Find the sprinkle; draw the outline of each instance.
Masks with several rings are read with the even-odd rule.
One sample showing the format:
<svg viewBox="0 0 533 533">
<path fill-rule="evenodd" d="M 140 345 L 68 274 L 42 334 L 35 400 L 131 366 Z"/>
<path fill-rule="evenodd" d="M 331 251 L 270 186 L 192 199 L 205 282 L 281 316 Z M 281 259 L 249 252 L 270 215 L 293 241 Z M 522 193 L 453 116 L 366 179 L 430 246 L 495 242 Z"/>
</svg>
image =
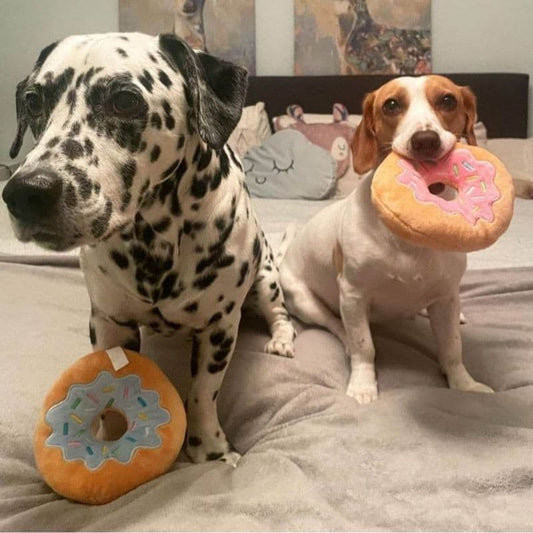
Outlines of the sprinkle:
<svg viewBox="0 0 533 533">
<path fill-rule="evenodd" d="M 453 167 L 453 171 L 456 177 L 459 173 L 457 164 L 454 164 Z"/>
<path fill-rule="evenodd" d="M 77 398 L 73 403 L 71 406 L 71 409 L 75 410 L 81 401 L 81 398 Z"/>
<path fill-rule="evenodd" d="M 140 419 L 145 421 L 148 420 L 148 417 L 146 413 L 142 412 L 141 411 L 138 415 L 138 416 Z"/>
<path fill-rule="evenodd" d="M 481 184 L 481 186 L 484 192 L 486 192 L 486 185 L 484 181 L 482 181 Z"/>
<path fill-rule="evenodd" d="M 479 179 L 479 176 L 475 175 L 473 176 L 467 177 L 465 181 L 469 182 L 476 181 Z"/>
<path fill-rule="evenodd" d="M 123 399 L 128 399 L 129 392 L 129 388 L 127 387 L 125 387 L 123 393 Z"/>
<path fill-rule="evenodd" d="M 86 394 L 89 399 L 94 403 L 97 404 L 99 403 L 99 399 L 91 393 L 87 392 Z"/>
<path fill-rule="evenodd" d="M 113 392 L 116 390 L 114 387 L 110 386 L 107 386 L 102 389 L 103 394 L 104 393 L 108 393 Z"/>
<path fill-rule="evenodd" d="M 68 445 L 73 447 L 77 447 L 81 445 L 81 442 L 79 441 L 70 441 L 69 440 Z"/>
<path fill-rule="evenodd" d="M 102 453 L 104 456 L 107 455 L 108 450 L 107 446 L 104 445 L 102 449 Z"/>
<path fill-rule="evenodd" d="M 135 442 L 138 441 L 134 438 L 129 436 L 125 438 L 131 442 Z"/>
<path fill-rule="evenodd" d="M 134 420 L 130 428 L 130 431 L 133 431 L 136 427 L 136 421 Z"/>
<path fill-rule="evenodd" d="M 89 454 L 90 455 L 94 455 L 94 453 L 91 447 L 89 445 L 88 447 L 87 445 L 86 450 Z"/>
<path fill-rule="evenodd" d="M 84 429 L 80 429 L 74 436 L 74 438 L 76 438 L 80 436 L 84 433 L 85 433 L 86 430 Z"/>
<path fill-rule="evenodd" d="M 105 408 L 109 408 L 114 402 L 114 398 L 110 398 L 105 407 Z"/>
<path fill-rule="evenodd" d="M 467 162 L 468 161 L 463 161 L 462 164 L 466 169 L 471 171 L 474 170 L 474 167 Z"/>
<path fill-rule="evenodd" d="M 137 400 L 144 409 L 147 405 L 147 404 L 142 397 L 138 397 Z"/>
<path fill-rule="evenodd" d="M 465 195 L 468 195 L 475 190 L 475 187 L 471 186 L 466 192 Z"/>
<path fill-rule="evenodd" d="M 120 446 L 118 446 L 118 447 L 114 449 L 111 453 L 111 455 L 115 455 L 118 451 L 120 448 Z"/>
<path fill-rule="evenodd" d="M 63 425 L 63 435 L 68 435 L 68 432 L 69 426 L 68 422 L 65 422 Z"/>
<path fill-rule="evenodd" d="M 76 415 L 74 414 L 70 414 L 70 417 L 79 424 L 82 424 L 83 422 L 83 420 Z"/>
</svg>

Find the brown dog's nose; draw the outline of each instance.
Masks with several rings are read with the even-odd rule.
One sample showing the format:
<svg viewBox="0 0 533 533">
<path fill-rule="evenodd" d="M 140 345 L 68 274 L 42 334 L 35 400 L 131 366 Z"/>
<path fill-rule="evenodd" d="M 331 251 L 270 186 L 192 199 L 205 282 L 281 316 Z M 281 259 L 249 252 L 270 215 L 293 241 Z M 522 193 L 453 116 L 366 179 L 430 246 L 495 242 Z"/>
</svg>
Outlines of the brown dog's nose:
<svg viewBox="0 0 533 533">
<path fill-rule="evenodd" d="M 413 155 L 422 159 L 432 159 L 436 157 L 440 149 L 441 145 L 440 136 L 435 131 L 429 130 L 425 130 L 423 131 L 419 131 L 413 134 L 410 142 Z"/>
<path fill-rule="evenodd" d="M 53 212 L 57 205 L 62 191 L 62 179 L 54 173 L 48 170 L 36 170 L 29 173 L 23 173 L 15 175 L 7 184 L 4 189 L 2 197 L 12 215 L 21 221 L 26 222 L 41 222 Z"/>
</svg>

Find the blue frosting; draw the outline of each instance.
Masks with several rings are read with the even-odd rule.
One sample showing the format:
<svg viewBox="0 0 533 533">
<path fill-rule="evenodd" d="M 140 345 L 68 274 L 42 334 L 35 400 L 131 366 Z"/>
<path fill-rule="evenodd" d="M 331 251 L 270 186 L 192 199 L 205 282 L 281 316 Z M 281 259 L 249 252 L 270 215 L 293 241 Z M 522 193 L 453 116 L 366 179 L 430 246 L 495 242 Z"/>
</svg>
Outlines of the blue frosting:
<svg viewBox="0 0 533 533">
<path fill-rule="evenodd" d="M 156 430 L 157 427 L 170 421 L 170 413 L 159 405 L 159 394 L 155 391 L 142 389 L 140 378 L 136 375 L 129 375 L 116 379 L 109 371 L 102 371 L 91 383 L 71 385 L 66 398 L 50 408 L 46 414 L 45 419 L 52 429 L 52 433 L 46 441 L 45 445 L 61 447 L 65 461 L 81 459 L 91 471 L 96 469 L 107 460 L 113 459 L 126 464 L 132 459 L 134 451 L 139 448 L 156 448 L 161 446 L 161 438 Z M 128 422 L 128 430 L 117 441 L 106 441 L 97 439 L 91 432 L 91 426 L 96 416 L 111 407 L 124 414 Z"/>
</svg>

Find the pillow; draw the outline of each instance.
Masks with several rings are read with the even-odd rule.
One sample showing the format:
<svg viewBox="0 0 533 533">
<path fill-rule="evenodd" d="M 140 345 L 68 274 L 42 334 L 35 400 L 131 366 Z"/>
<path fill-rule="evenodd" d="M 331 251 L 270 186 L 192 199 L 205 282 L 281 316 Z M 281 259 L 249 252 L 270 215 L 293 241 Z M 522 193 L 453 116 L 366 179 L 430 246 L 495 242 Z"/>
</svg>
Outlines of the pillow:
<svg viewBox="0 0 533 533">
<path fill-rule="evenodd" d="M 233 150 L 241 157 L 253 146 L 258 146 L 271 135 L 268 116 L 263 102 L 259 102 L 252 106 L 248 106 L 244 108 L 239 122 L 229 138 L 228 143 Z"/>
<path fill-rule="evenodd" d="M 304 113 L 303 116 L 304 121 L 309 124 L 322 123 L 330 123 L 334 121 L 334 118 L 332 114 L 326 114 Z M 348 114 L 347 120 L 350 125 L 355 128 L 358 126 L 362 119 L 362 115 L 354 114 Z M 287 114 L 272 118 L 273 127 L 277 121 L 281 121 L 286 124 L 294 121 L 295 120 Z"/>
<path fill-rule="evenodd" d="M 277 132 L 283 129 L 293 129 L 301 132 L 313 143 L 329 151 L 331 155 L 337 162 L 337 178 L 342 177 L 348 171 L 350 156 L 350 150 L 349 145 L 356 129 L 348 123 L 348 112 L 345 106 L 337 103 L 333 107 L 333 122 L 329 123 L 320 123 L 308 124 L 304 119 L 303 109 L 297 105 L 292 105 L 287 108 L 287 117 L 279 117 L 274 123 L 274 127 Z"/>
<path fill-rule="evenodd" d="M 308 141 L 302 133 L 292 130 L 285 130 L 276 133 L 270 137 L 260 146 L 251 148 L 242 159 L 246 175 L 246 183 L 252 196 L 265 198 L 322 199 L 328 197 L 334 189 L 336 182 L 336 163 L 327 151 Z"/>
</svg>

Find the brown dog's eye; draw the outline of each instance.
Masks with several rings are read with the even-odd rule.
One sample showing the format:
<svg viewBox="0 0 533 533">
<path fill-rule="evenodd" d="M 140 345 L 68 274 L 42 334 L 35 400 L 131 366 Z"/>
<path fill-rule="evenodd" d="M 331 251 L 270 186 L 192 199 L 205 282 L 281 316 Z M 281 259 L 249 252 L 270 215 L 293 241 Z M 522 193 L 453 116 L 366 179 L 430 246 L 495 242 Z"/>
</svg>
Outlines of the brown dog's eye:
<svg viewBox="0 0 533 533">
<path fill-rule="evenodd" d="M 397 100 L 393 98 L 388 98 L 384 103 L 382 107 L 383 110 L 385 114 L 390 115 L 398 115 L 402 110 L 401 105 Z"/>
<path fill-rule="evenodd" d="M 43 109 L 43 104 L 41 96 L 36 92 L 33 91 L 26 93 L 25 98 L 26 107 L 30 115 L 36 117 L 42 113 Z"/>
<path fill-rule="evenodd" d="M 456 109 L 458 104 L 457 100 L 454 95 L 450 94 L 445 94 L 441 99 L 439 103 L 439 107 L 445 111 L 452 111 Z"/>
<path fill-rule="evenodd" d="M 113 111 L 117 114 L 122 115 L 132 115 L 136 114 L 139 110 L 141 106 L 141 100 L 137 94 L 131 91 L 126 90 L 122 90 L 114 94 L 111 101 Z"/>
</svg>

